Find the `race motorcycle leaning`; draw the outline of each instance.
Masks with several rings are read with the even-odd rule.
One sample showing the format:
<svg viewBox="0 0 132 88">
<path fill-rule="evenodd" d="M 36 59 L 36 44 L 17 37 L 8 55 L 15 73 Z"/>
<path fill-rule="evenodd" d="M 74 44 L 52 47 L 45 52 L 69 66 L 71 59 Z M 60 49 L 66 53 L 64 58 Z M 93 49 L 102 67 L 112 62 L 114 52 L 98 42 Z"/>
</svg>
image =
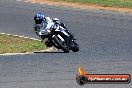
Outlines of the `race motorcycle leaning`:
<svg viewBox="0 0 132 88">
<path fill-rule="evenodd" d="M 47 40 L 46 42 L 45 40 L 45 45 L 48 47 L 52 47 L 53 46 L 57 48 L 58 49 L 62 49 L 65 53 L 69 53 L 70 49 L 71 50 L 74 52 L 80 51 L 79 50 L 79 46 L 76 42 L 76 39 L 74 39 L 74 36 L 69 33 L 66 29 L 65 23 L 64 25 L 61 21 L 60 23 L 56 23 L 56 28 L 51 30 L 52 29 L 48 29 L 44 31 L 43 35 L 40 36 L 42 40 L 48 39 Z M 39 30 L 40 31 L 42 27 L 41 25 L 38 29 L 36 34 L 38 34 Z M 36 33 L 36 30 L 35 31 Z"/>
</svg>

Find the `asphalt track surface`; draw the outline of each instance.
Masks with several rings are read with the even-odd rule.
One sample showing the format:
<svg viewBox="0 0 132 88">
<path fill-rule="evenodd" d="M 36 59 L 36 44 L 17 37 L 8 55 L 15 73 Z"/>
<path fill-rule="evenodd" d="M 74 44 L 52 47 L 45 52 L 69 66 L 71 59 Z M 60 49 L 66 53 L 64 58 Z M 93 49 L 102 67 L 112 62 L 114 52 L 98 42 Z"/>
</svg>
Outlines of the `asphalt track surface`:
<svg viewBox="0 0 132 88">
<path fill-rule="evenodd" d="M 25 36 L 37 38 L 37 37 L 32 30 L 33 24 L 33 17 L 35 13 L 41 10 L 44 11 L 46 15 L 52 17 L 56 17 L 62 20 L 75 35 L 80 46 L 80 51 L 76 53 L 71 52 L 67 54 L 60 51 L 55 52 L 51 53 L 40 53 L 25 55 L 1 56 L 0 57 L 0 88 L 132 88 L 132 84 L 87 84 L 82 87 L 77 84 L 75 80 L 77 66 L 81 66 L 85 68 L 88 73 L 99 73 L 103 74 L 112 73 L 123 73 L 132 74 L 132 14 L 128 14 L 115 12 L 102 11 L 84 10 L 75 9 L 59 7 L 56 7 L 45 5 L 34 4 L 21 2 L 17 2 L 14 0 L 0 0 L 0 32 L 11 33 L 9 34 L 25 35 Z"/>
</svg>

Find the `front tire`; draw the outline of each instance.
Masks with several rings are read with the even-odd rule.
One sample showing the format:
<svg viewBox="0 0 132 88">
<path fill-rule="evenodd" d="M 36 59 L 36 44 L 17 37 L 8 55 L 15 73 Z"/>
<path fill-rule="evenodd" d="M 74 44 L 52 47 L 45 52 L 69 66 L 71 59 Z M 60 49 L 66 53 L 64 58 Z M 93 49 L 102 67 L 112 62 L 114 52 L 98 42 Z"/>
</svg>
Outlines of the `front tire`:
<svg viewBox="0 0 132 88">
<path fill-rule="evenodd" d="M 79 45 L 77 43 L 73 42 L 72 43 L 71 45 L 72 49 L 70 49 L 74 52 L 78 52 L 79 50 Z"/>
<path fill-rule="evenodd" d="M 56 35 L 55 37 L 54 35 L 53 39 L 56 44 L 66 53 L 70 53 L 68 52 L 70 51 L 68 46 L 63 45 L 63 44 Z M 66 41 L 66 40 L 65 39 L 65 41 Z"/>
</svg>

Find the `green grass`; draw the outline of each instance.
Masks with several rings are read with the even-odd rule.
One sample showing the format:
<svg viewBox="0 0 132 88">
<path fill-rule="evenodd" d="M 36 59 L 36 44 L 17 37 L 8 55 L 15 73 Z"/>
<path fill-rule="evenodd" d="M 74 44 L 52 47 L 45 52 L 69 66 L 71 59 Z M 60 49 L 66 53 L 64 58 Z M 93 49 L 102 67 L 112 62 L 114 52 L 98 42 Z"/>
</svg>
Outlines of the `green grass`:
<svg viewBox="0 0 132 88">
<path fill-rule="evenodd" d="M 26 39 L 17 37 L 4 35 L 2 35 L 4 34 L 0 35 L 0 51 L 1 55 L 3 53 L 20 53 L 31 52 L 39 50 L 42 50 L 48 48 L 44 45 L 45 44 L 41 42 L 36 40 Z"/>
<path fill-rule="evenodd" d="M 81 3 L 85 3 L 86 5 L 86 3 L 100 5 L 106 7 L 121 7 L 132 8 L 132 0 L 50 0 L 53 1 L 63 1 L 77 3 L 75 2 Z"/>
</svg>

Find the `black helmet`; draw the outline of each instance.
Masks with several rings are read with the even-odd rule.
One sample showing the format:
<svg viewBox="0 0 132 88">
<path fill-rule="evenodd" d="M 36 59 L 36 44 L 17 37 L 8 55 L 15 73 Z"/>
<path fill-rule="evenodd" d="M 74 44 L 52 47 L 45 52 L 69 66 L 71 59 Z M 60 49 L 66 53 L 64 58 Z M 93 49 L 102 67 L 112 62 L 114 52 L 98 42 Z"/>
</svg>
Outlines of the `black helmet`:
<svg viewBox="0 0 132 88">
<path fill-rule="evenodd" d="M 34 20 L 36 24 L 40 24 L 44 21 L 45 17 L 43 13 L 41 12 L 42 13 L 37 13 L 34 18 Z"/>
</svg>

